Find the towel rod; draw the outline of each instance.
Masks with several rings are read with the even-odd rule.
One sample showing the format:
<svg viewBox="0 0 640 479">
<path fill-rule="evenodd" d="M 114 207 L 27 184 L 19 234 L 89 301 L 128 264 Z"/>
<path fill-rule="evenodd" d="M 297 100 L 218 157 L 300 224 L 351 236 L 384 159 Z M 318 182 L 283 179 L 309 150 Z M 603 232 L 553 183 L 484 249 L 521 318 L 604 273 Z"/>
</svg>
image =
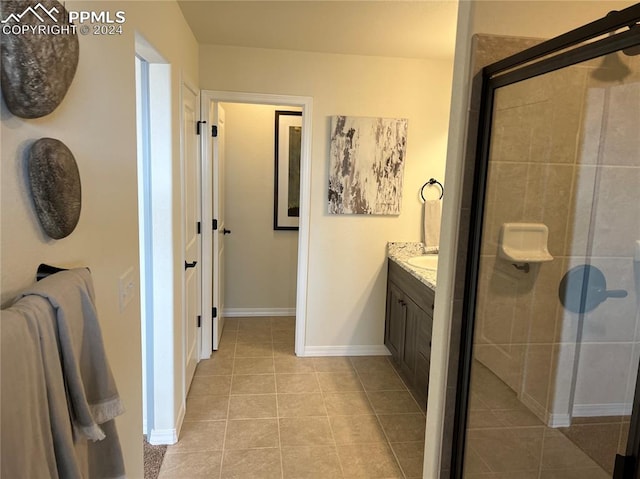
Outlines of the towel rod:
<svg viewBox="0 0 640 479">
<path fill-rule="evenodd" d="M 420 191 L 420 194 L 423 201 L 427 201 L 426 200 L 424 196 L 423 191 L 426 186 L 431 185 L 437 184 L 440 188 L 441 192 L 439 199 L 443 199 L 444 190 L 443 185 L 438 181 L 434 178 L 430 178 L 422 187 Z"/>
</svg>

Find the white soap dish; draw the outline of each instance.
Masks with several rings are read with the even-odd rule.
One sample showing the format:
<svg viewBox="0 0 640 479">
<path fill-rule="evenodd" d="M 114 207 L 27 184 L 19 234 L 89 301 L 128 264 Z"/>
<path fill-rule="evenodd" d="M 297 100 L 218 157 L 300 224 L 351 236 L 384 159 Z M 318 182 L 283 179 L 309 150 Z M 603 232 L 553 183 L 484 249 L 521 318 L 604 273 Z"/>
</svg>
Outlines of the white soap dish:
<svg viewBox="0 0 640 479">
<path fill-rule="evenodd" d="M 499 256 L 514 263 L 536 263 L 547 262 L 553 260 L 553 256 L 549 253 L 547 246 L 548 234 L 548 229 L 546 225 L 538 223 L 504 223 L 501 229 L 499 241 Z"/>
</svg>

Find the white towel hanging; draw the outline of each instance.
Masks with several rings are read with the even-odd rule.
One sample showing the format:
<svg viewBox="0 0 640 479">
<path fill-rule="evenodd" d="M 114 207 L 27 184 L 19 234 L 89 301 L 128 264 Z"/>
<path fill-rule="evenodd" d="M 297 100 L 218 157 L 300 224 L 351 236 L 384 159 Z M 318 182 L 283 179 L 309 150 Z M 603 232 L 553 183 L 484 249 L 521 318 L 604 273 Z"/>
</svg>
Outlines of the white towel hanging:
<svg viewBox="0 0 640 479">
<path fill-rule="evenodd" d="M 441 200 L 426 200 L 424 204 L 424 211 L 423 232 L 425 247 L 427 252 L 437 250 L 439 249 L 441 217 Z"/>
</svg>

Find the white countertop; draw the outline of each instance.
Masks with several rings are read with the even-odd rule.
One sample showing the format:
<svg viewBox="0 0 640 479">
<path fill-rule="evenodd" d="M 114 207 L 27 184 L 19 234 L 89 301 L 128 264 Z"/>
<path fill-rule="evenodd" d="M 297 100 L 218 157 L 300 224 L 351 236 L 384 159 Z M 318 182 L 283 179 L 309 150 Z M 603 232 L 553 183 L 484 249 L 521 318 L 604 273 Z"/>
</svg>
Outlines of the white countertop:
<svg viewBox="0 0 640 479">
<path fill-rule="evenodd" d="M 435 291 L 436 285 L 437 271 L 429 270 L 415 267 L 406 262 L 412 257 L 426 254 L 424 244 L 420 242 L 389 242 L 387 245 L 387 256 L 405 270 L 421 282 Z"/>
</svg>

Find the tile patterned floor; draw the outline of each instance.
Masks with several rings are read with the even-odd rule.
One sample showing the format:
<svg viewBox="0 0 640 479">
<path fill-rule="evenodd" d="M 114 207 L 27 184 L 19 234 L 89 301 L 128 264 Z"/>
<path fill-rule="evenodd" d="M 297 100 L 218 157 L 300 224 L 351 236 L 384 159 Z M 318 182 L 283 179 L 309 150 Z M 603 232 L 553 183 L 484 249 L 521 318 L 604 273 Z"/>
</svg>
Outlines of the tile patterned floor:
<svg viewBox="0 0 640 479">
<path fill-rule="evenodd" d="M 515 393 L 486 367 L 476 361 L 473 363 L 464 477 L 468 479 L 606 479 L 611 477 L 584 451 L 563 434 L 561 428 L 548 428 L 519 401 Z M 619 443 L 616 435 L 614 448 Z"/>
<path fill-rule="evenodd" d="M 347 479 L 405 479 L 422 477 L 425 417 L 386 357 L 344 357 L 298 358 L 293 354 L 295 318 L 232 318 L 227 320 L 220 348 L 210 359 L 199 363 L 187 400 L 187 411 L 178 443 L 168 448 L 160 473 L 160 479 L 316 479 L 342 478 Z"/>
</svg>

